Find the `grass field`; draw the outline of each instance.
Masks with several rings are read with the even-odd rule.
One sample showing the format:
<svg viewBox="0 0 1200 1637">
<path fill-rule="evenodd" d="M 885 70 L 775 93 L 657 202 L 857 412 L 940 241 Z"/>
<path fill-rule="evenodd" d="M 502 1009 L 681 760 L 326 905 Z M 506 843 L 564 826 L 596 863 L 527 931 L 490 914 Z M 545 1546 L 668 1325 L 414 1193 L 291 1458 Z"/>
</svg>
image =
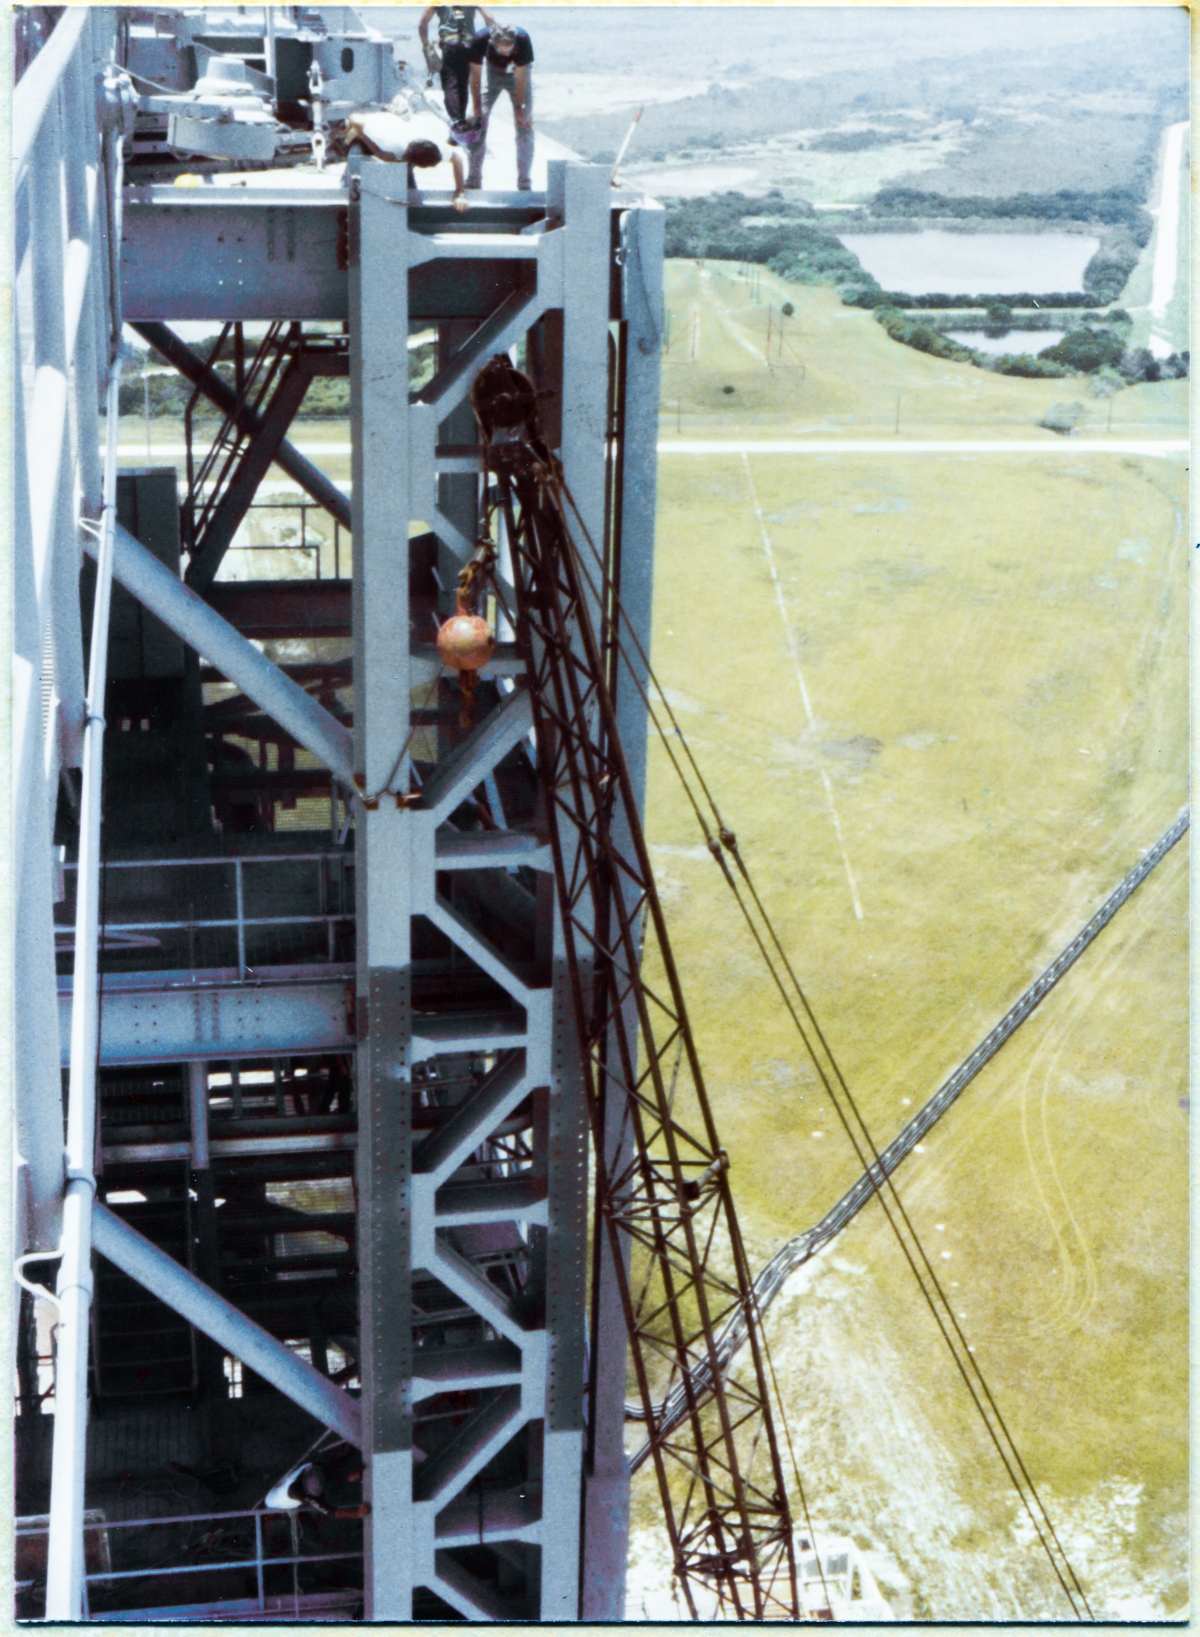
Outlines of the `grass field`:
<svg viewBox="0 0 1200 1637">
<path fill-rule="evenodd" d="M 662 455 L 652 656 L 880 1148 L 892 1137 L 1174 819 L 1186 799 L 1186 472 L 1183 458 L 1074 453 L 1035 426 L 1052 401 L 1080 399 L 1089 437 L 1106 436 L 1108 406 L 1084 396 L 1085 381 L 1023 382 L 929 359 L 889 341 L 869 315 L 762 276 L 760 303 L 719 265 L 668 264 L 673 343 L 664 372 L 663 439 L 824 433 L 886 440 L 900 395 L 901 435 L 931 440 L 1047 438 L 1043 454 Z M 964 1314 L 962 1321 L 1097 1614 L 1115 1619 L 1174 1615 L 1186 1599 L 1187 876 L 1182 842 L 899 1172 L 898 1187 Z M 875 1205 L 777 1300 L 768 1327 L 816 1528 L 852 1531 L 902 1611 L 933 1619 L 1070 1617 L 1044 1558 L 1024 1540 L 1015 1500 Z M 854 1157 L 770 988 L 661 753 L 650 759 L 648 830 L 754 1265 L 817 1220 L 857 1174 Z M 629 1616 L 670 1616 L 648 1469 L 637 1479 Z M 1149 438 L 1185 435 L 1186 382 L 1128 388 L 1113 401 L 1112 433 Z M 763 363 L 768 308 L 795 304 L 785 333 L 801 371 Z"/>
</svg>

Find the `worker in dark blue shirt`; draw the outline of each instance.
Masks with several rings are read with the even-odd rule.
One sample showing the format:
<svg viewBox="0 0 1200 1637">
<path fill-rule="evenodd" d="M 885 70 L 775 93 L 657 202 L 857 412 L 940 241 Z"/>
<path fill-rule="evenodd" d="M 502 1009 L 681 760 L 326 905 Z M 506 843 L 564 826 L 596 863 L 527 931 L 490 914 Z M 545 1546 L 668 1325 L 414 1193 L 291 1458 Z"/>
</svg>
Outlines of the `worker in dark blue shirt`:
<svg viewBox="0 0 1200 1637">
<path fill-rule="evenodd" d="M 506 90 L 512 99 L 516 132 L 518 188 L 523 191 L 531 189 L 531 173 L 534 150 L 532 68 L 534 57 L 531 40 L 526 30 L 510 25 L 493 24 L 487 32 L 476 36 L 471 48 L 471 92 L 473 113 L 480 122 L 480 135 L 471 150 L 467 188 L 479 188 L 482 184 L 482 170 L 490 112 L 498 97 Z"/>
<path fill-rule="evenodd" d="M 483 5 L 449 6 L 427 6 L 417 26 L 429 73 L 439 72 L 447 115 L 453 123 L 465 122 L 467 118 L 472 46 L 478 32 L 474 14 L 479 13 L 490 28 L 493 22 L 490 12 Z M 436 16 L 439 41 L 436 48 L 430 43 L 429 28 Z"/>
</svg>

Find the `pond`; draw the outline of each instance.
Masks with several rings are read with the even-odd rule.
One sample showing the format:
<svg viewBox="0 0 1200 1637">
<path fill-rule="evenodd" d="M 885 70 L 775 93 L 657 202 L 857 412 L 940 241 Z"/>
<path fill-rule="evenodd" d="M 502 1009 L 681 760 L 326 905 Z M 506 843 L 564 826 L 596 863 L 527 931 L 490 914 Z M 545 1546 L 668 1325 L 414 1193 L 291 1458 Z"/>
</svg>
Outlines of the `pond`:
<svg viewBox="0 0 1200 1637">
<path fill-rule="evenodd" d="M 1060 341 L 1065 332 L 1061 330 L 1047 329 L 1043 330 L 1011 329 L 1002 336 L 990 335 L 982 331 L 953 330 L 944 332 L 948 337 L 964 345 L 989 354 L 1036 354 Z"/>
<path fill-rule="evenodd" d="M 1040 233 L 962 233 L 930 229 L 903 233 L 842 234 L 840 239 L 884 289 L 918 295 L 936 292 L 957 295 L 1068 292 L 1080 289 L 1084 269 L 1099 245 L 1098 237 L 1055 231 Z"/>
</svg>

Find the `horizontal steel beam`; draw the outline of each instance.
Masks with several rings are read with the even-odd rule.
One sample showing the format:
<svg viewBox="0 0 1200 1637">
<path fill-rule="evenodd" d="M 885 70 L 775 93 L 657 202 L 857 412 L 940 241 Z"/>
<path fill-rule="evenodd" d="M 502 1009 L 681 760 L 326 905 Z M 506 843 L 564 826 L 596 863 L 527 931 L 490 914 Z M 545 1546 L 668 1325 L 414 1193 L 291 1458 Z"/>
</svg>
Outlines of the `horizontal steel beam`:
<svg viewBox="0 0 1200 1637">
<path fill-rule="evenodd" d="M 491 869 L 519 866 L 553 872 L 552 848 L 536 836 L 508 830 L 464 832 L 439 830 L 435 837 L 436 866 L 440 870 Z"/>
<path fill-rule="evenodd" d="M 347 196 L 333 187 L 293 194 L 246 189 L 234 198 L 229 189 L 194 189 L 188 198 L 175 189 L 126 189 L 121 254 L 122 296 L 126 320 L 344 320 L 350 316 L 345 243 Z M 506 258 L 506 236 L 500 236 L 496 256 L 481 256 L 474 249 L 455 259 L 452 233 L 437 258 L 412 269 L 409 279 L 409 319 L 418 322 L 487 317 L 527 276 L 527 263 Z M 513 208 L 512 221 L 520 227 L 528 221 L 528 205 Z M 429 207 L 411 207 L 410 222 Z"/>
<path fill-rule="evenodd" d="M 519 1176 L 498 1181 L 448 1185 L 439 1190 L 435 1202 L 435 1224 L 438 1228 L 501 1221 L 546 1222 L 548 1209 L 544 1182 L 537 1179 L 531 1180 Z"/>
<path fill-rule="evenodd" d="M 413 1355 L 413 1402 L 453 1390 L 477 1389 L 519 1384 L 522 1376 L 521 1351 L 511 1342 L 502 1340 L 485 1343 L 469 1348 L 437 1347 L 417 1348 Z"/>
<path fill-rule="evenodd" d="M 351 580 L 310 581 L 235 581 L 214 583 L 205 591 L 205 601 L 246 637 L 261 639 L 304 637 L 351 637 Z"/>
<path fill-rule="evenodd" d="M 102 992 L 100 1062 L 102 1066 L 129 1065 L 344 1051 L 354 1048 L 347 1021 L 354 985 L 343 978 L 318 981 L 117 989 L 105 987 Z M 69 983 L 59 983 L 60 1039 L 69 1042 L 72 999 Z M 62 1064 L 68 1063 L 65 1044 Z"/>
<path fill-rule="evenodd" d="M 468 1546 L 496 1541 L 526 1540 L 537 1543 L 540 1539 L 542 1518 L 542 1495 L 518 1480 L 503 1490 L 486 1489 L 458 1496 L 438 1513 L 435 1526 L 435 1539 L 438 1547 Z"/>
<path fill-rule="evenodd" d="M 414 1014 L 412 1026 L 413 1032 L 412 1057 L 415 1063 L 448 1053 L 482 1053 L 503 1049 L 527 1038 L 528 1024 L 520 1013 L 489 1012 L 484 1014 L 474 1013 Z"/>
<path fill-rule="evenodd" d="M 168 1255 L 100 1203 L 93 1204 L 92 1233 L 94 1246 L 103 1256 L 324 1425 L 361 1448 L 361 1411 L 357 1401 Z"/>
<path fill-rule="evenodd" d="M 191 589 L 187 587 L 127 530 L 117 523 L 114 544 L 114 574 L 116 579 L 167 626 L 290 732 L 296 740 L 319 759 L 348 789 L 353 789 L 353 735 Z M 87 549 L 94 554 L 97 544 L 86 535 Z"/>
<path fill-rule="evenodd" d="M 352 1132 L 319 1132 L 264 1137 L 226 1138 L 209 1140 L 209 1152 L 211 1160 L 287 1156 L 317 1152 L 353 1152 L 357 1146 L 357 1135 Z M 191 1157 L 191 1144 L 186 1141 L 116 1143 L 102 1147 L 103 1161 L 106 1166 L 158 1163 Z"/>
</svg>

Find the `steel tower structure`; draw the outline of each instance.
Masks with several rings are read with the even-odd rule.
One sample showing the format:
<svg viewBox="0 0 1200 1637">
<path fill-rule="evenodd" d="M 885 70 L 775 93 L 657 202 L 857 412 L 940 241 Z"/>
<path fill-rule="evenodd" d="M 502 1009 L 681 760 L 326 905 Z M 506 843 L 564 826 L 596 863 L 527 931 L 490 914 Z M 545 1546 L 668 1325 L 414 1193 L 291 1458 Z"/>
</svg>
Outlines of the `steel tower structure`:
<svg viewBox="0 0 1200 1637">
<path fill-rule="evenodd" d="M 165 162 L 141 49 L 181 91 L 214 56 L 239 56 L 250 76 L 324 63 L 327 83 L 364 72 L 386 90 L 391 50 L 347 12 L 227 26 L 84 8 L 30 41 L 15 99 L 18 249 L 15 444 L 16 1068 L 18 1324 L 18 1609 L 57 1616 L 512 1618 L 621 1617 L 628 1509 L 625 1316 L 607 1242 L 596 1238 L 588 1320 L 588 1122 L 522 662 L 505 630 L 467 727 L 431 644 L 459 566 L 474 550 L 486 479 L 469 390 L 487 358 L 510 351 L 538 382 L 547 432 L 581 514 L 648 646 L 661 316 L 662 213 L 650 200 L 612 189 L 605 168 L 553 160 L 545 193 L 479 194 L 464 218 L 442 197 L 409 193 L 404 166 L 352 159 L 347 181 L 266 171 L 230 187 L 216 166 L 192 189 L 138 176 L 137 158 Z M 315 580 L 231 578 L 220 570 L 272 465 L 338 528 L 353 573 Z M 134 325 L 192 385 L 187 463 L 117 471 L 118 350 L 122 323 Z M 327 1429 L 362 1450 L 368 1517 L 312 1536 L 263 1511 L 264 1490 Z M 350 496 L 289 442 L 290 425 L 312 380 L 349 378 Z M 616 708 L 636 800 L 642 799 L 645 725 L 635 689 L 617 687 Z M 227 327 L 222 346 L 200 357 L 169 326 L 197 320 Z M 429 379 L 414 376 L 414 341 L 434 332 Z M 186 1494 L 167 1505 L 150 1493 L 169 1471 Z M 57 1317 L 53 1377 L 45 1353 L 47 1295 Z M 270 326 L 249 357 L 244 325 Z"/>
</svg>

